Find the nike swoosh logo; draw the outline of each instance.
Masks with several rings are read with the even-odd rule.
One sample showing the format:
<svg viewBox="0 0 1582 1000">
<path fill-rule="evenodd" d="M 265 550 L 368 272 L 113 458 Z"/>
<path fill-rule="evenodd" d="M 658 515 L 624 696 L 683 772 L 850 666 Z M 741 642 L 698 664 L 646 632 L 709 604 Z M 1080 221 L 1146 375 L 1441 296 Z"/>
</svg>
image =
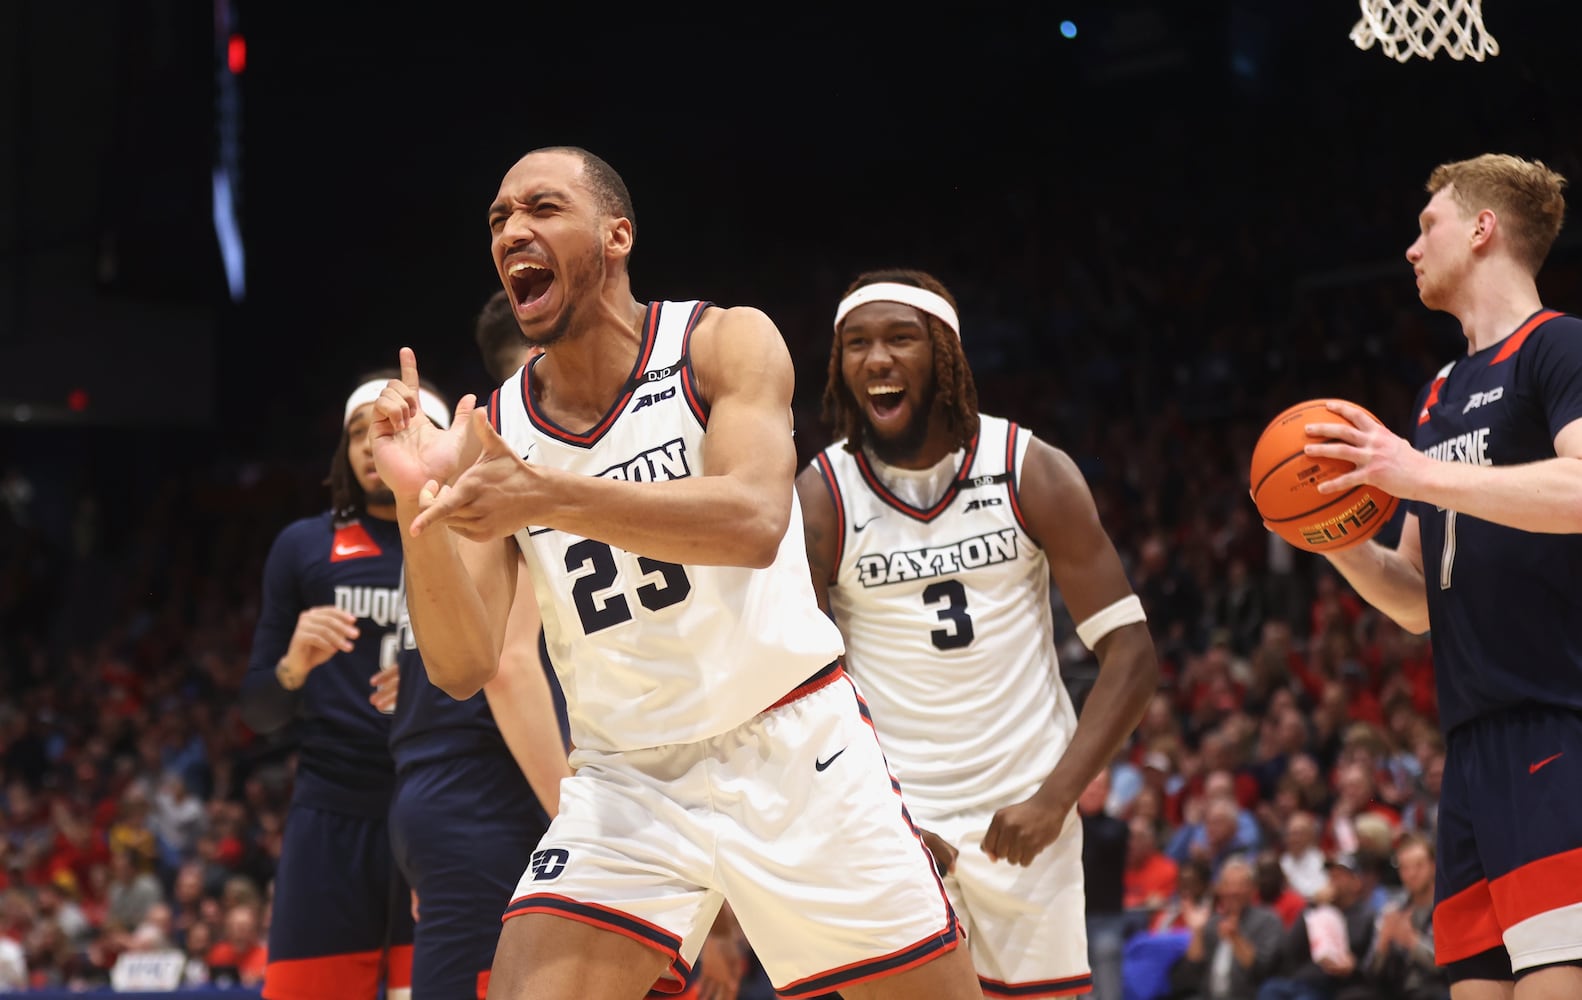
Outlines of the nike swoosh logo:
<svg viewBox="0 0 1582 1000">
<path fill-rule="evenodd" d="M 1563 751 L 1530 765 L 1529 770 L 1529 774 L 1535 774 L 1540 770 L 1557 759 L 1563 756 Z"/>
<path fill-rule="evenodd" d="M 826 760 L 820 761 L 816 760 L 815 765 L 817 771 L 821 772 L 828 768 L 837 758 L 843 754 L 846 748 L 844 747 Z"/>
<path fill-rule="evenodd" d="M 373 550 L 367 547 L 358 546 L 354 547 L 348 547 L 337 545 L 334 548 L 334 554 L 341 557 L 348 557 Z"/>
<path fill-rule="evenodd" d="M 875 515 L 862 523 L 853 525 L 853 529 L 854 533 L 862 531 L 867 526 L 877 520 L 880 515 Z"/>
</svg>

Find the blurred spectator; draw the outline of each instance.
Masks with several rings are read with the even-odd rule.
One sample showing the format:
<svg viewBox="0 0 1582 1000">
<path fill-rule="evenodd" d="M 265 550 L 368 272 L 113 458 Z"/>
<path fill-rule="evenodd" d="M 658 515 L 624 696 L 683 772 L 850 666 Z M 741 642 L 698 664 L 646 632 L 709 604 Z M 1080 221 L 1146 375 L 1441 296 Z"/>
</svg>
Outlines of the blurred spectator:
<svg viewBox="0 0 1582 1000">
<path fill-rule="evenodd" d="M 23 992 L 29 987 L 29 980 L 26 955 L 21 944 L 8 936 L 0 936 L 0 992 Z"/>
<path fill-rule="evenodd" d="M 267 960 L 257 904 L 251 901 L 234 905 L 224 913 L 224 937 L 209 950 L 206 961 L 211 977 L 217 981 L 226 978 L 231 978 L 243 985 L 252 986 L 262 983 Z"/>
<path fill-rule="evenodd" d="M 1435 873 L 1434 848 L 1420 837 L 1408 834 L 1402 838 L 1395 855 L 1404 893 L 1381 912 L 1371 950 L 1364 965 L 1365 984 L 1345 992 L 1338 1000 L 1442 1000 L 1449 995 L 1447 971 L 1435 964 L 1432 919 Z"/>
<path fill-rule="evenodd" d="M 191 854 L 197 838 L 205 829 L 207 818 L 202 803 L 191 794 L 182 776 L 174 771 L 167 771 L 161 779 L 159 789 L 155 796 L 152 826 L 158 845 L 161 869 L 171 872 L 180 865 L 182 859 Z"/>
<path fill-rule="evenodd" d="M 186 958 L 181 981 L 183 986 L 206 985 L 210 980 L 208 956 L 214 946 L 212 932 L 209 924 L 199 923 L 189 929 L 183 948 Z"/>
<path fill-rule="evenodd" d="M 125 851 L 116 851 L 111 855 L 110 878 L 108 893 L 108 921 L 123 931 L 130 931 L 141 923 L 152 906 L 163 901 L 163 891 L 158 881 L 151 873 L 137 869 L 132 854 Z"/>
<path fill-rule="evenodd" d="M 1343 988 L 1364 984 L 1361 965 L 1372 944 L 1377 912 L 1370 899 L 1371 891 L 1359 862 L 1354 856 L 1341 854 L 1329 864 L 1330 882 L 1319 901 L 1305 911 L 1282 942 L 1275 968 L 1277 975 L 1260 986 L 1256 1000 L 1332 1000 Z"/>
<path fill-rule="evenodd" d="M 1156 915 L 1150 925 L 1150 931 L 1158 933 L 1188 929 L 1187 918 L 1194 910 L 1212 906 L 1214 881 L 1207 865 L 1198 861 L 1192 861 L 1179 867 L 1176 893 Z"/>
<path fill-rule="evenodd" d="M 1242 821 L 1244 814 L 1232 798 L 1221 795 L 1206 799 L 1202 807 L 1203 820 L 1199 823 L 1189 823 L 1179 830 L 1166 849 L 1166 853 L 1179 863 L 1193 858 L 1208 863 L 1211 871 L 1217 873 L 1225 861 L 1232 856 L 1256 851 L 1258 844 L 1255 826 L 1250 830 Z"/>
<path fill-rule="evenodd" d="M 1335 850 L 1342 853 L 1355 853 L 1362 846 L 1356 823 L 1366 816 L 1378 817 L 1392 833 L 1399 827 L 1399 814 L 1376 797 L 1374 776 L 1364 764 L 1350 763 L 1340 766 L 1336 778 L 1336 794 L 1324 840 Z"/>
<path fill-rule="evenodd" d="M 1123 906 L 1128 911 L 1155 911 L 1161 909 L 1176 893 L 1179 868 L 1176 862 L 1159 851 L 1153 825 L 1145 818 L 1135 817 L 1130 822 L 1124 886 Z"/>
<path fill-rule="evenodd" d="M 1185 953 L 1172 970 L 1171 983 L 1186 1000 L 1250 1000 L 1277 956 L 1283 929 L 1278 916 L 1254 903 L 1255 887 L 1253 868 L 1242 858 L 1226 861 L 1216 882 L 1215 901 L 1212 907 L 1188 902 L 1183 904 L 1183 919 L 1192 936 Z"/>
<path fill-rule="evenodd" d="M 1126 824 L 1105 812 L 1110 783 L 1108 769 L 1097 775 L 1079 797 L 1077 807 L 1082 823 L 1082 860 L 1089 962 L 1092 975 L 1094 1000 L 1122 1000 L 1121 959 L 1127 932 L 1126 916 L 1123 908 L 1124 881 L 1128 848 L 1128 830 Z"/>
<path fill-rule="evenodd" d="M 1285 928 L 1290 929 L 1308 904 L 1308 900 L 1288 884 L 1281 867 L 1279 855 L 1270 849 L 1259 854 L 1255 866 L 1255 878 L 1257 885 L 1257 904 L 1269 909 L 1277 915 Z"/>
<path fill-rule="evenodd" d="M 1280 866 L 1290 886 L 1303 897 L 1311 901 L 1329 881 L 1323 852 L 1318 848 L 1318 825 L 1311 813 L 1299 812 L 1290 817 L 1285 828 L 1284 849 L 1280 857 Z"/>
</svg>

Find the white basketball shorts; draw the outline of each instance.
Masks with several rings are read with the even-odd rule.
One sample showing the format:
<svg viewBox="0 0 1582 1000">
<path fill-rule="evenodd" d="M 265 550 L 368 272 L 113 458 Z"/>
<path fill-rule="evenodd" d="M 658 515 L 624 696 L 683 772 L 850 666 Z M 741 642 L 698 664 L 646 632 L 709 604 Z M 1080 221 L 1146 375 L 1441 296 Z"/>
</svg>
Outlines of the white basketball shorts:
<svg viewBox="0 0 1582 1000">
<path fill-rule="evenodd" d="M 887 767 L 867 712 L 840 667 L 832 665 L 762 714 L 728 732 L 701 742 L 614 753 L 574 751 L 575 776 L 561 785 L 560 809 L 520 882 L 504 919 L 527 913 L 551 913 L 623 934 L 668 955 L 672 965 L 655 989 L 678 993 L 722 902 L 729 900 L 746 936 L 781 997 L 816 995 L 921 965 L 958 945 L 958 926 L 928 852 L 917 835 Z"/>
<path fill-rule="evenodd" d="M 992 809 L 919 820 L 919 825 L 941 836 L 959 851 L 955 869 L 943 881 L 964 933 L 986 997 L 1052 997 L 1087 993 L 1092 988 L 1087 949 L 1081 820 L 1074 809 L 1053 844 L 1041 851 L 1026 868 L 989 859 L 979 847 L 994 815 Z"/>
</svg>

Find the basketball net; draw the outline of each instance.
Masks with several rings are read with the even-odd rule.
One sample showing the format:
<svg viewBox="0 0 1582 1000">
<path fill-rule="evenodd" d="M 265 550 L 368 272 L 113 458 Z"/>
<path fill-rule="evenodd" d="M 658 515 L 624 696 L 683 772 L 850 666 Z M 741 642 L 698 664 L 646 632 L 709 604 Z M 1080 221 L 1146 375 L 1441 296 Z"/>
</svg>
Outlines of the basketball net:
<svg viewBox="0 0 1582 1000">
<path fill-rule="evenodd" d="M 1403 63 L 1415 56 L 1432 60 L 1441 49 L 1457 61 L 1469 56 L 1476 61 L 1499 54 L 1498 42 L 1487 32 L 1482 20 L 1480 0 L 1358 0 L 1362 14 L 1349 35 L 1360 50 L 1370 49 L 1376 41 L 1385 54 Z"/>
</svg>

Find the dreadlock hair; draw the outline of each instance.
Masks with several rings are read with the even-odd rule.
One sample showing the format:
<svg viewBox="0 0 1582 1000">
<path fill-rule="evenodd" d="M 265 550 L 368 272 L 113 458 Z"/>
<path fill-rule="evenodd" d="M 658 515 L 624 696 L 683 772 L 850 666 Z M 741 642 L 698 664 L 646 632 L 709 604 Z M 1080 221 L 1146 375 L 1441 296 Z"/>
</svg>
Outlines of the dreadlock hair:
<svg viewBox="0 0 1582 1000">
<path fill-rule="evenodd" d="M 935 405 L 943 413 L 947 428 L 955 434 L 957 446 L 967 447 L 979 431 L 979 419 L 977 391 L 958 334 L 937 317 L 923 313 L 933 349 Z M 844 438 L 846 451 L 856 454 L 861 448 L 865 426 L 860 407 L 843 377 L 841 338 L 837 329 L 832 343 L 826 387 L 822 398 L 823 418 L 831 427 L 837 439 Z M 866 285 L 884 282 L 912 285 L 939 295 L 957 309 L 956 300 L 940 281 L 928 273 L 907 269 L 882 269 L 863 273 L 843 292 L 842 299 Z"/>
<path fill-rule="evenodd" d="M 348 454 L 351 441 L 348 423 L 343 423 L 340 439 L 332 456 L 328 475 L 321 485 L 329 487 L 333 521 L 336 527 L 366 515 L 366 495 L 352 467 Z M 383 381 L 402 377 L 398 368 L 382 368 L 361 376 L 353 382 L 353 389 L 371 381 Z M 425 378 L 419 378 L 421 386 L 443 397 L 437 388 Z"/>
</svg>

